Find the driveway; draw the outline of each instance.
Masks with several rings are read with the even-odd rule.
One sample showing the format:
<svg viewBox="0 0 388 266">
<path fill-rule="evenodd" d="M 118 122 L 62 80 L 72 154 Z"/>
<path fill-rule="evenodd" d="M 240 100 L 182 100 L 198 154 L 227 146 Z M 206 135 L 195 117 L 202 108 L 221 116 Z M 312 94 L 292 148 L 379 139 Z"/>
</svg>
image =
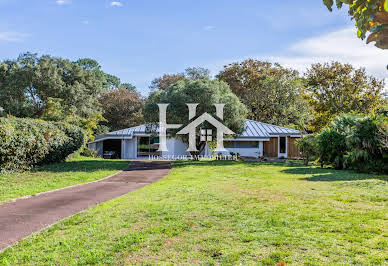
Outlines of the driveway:
<svg viewBox="0 0 388 266">
<path fill-rule="evenodd" d="M 42 194 L 32 197 L 24 199 L 19 199 L 13 202 L 0 205 L 0 251 L 34 232 L 38 231 L 60 220 L 77 213 L 90 207 L 117 197 L 123 195 L 159 180 L 168 174 L 170 167 L 169 162 L 163 161 L 152 162 L 142 161 L 133 161 L 129 168 L 109 178 L 97 182 L 80 185 Z"/>
</svg>

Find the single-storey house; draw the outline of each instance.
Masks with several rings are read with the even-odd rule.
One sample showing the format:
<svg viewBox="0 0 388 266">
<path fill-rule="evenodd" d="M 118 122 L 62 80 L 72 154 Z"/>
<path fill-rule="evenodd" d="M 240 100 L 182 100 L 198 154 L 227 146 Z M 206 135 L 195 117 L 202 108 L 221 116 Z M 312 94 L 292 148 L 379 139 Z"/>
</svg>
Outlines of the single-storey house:
<svg viewBox="0 0 388 266">
<path fill-rule="evenodd" d="M 297 130 L 269 124 L 246 119 L 244 132 L 232 139 L 224 139 L 224 146 L 227 151 L 224 155 L 232 153 L 237 154 L 238 152 L 241 156 L 256 157 L 295 158 L 300 157 L 299 152 L 295 144 L 295 140 L 301 137 L 301 133 Z M 188 146 L 179 139 L 173 138 L 167 138 L 167 144 L 168 152 L 158 152 L 159 136 L 149 132 L 147 125 L 138 126 L 108 133 L 97 136 L 93 142 L 89 143 L 89 148 L 96 150 L 98 155 L 102 156 L 106 153 L 115 153 L 119 159 L 133 159 L 151 156 L 189 156 L 187 151 Z M 210 155 L 210 150 L 206 148 L 203 155 Z"/>
</svg>

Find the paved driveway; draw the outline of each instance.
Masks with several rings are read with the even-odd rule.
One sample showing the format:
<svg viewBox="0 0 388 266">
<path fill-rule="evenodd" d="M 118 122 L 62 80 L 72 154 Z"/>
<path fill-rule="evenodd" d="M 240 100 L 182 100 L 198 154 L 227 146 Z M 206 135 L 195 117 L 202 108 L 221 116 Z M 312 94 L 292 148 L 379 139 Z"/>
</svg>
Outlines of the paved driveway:
<svg viewBox="0 0 388 266">
<path fill-rule="evenodd" d="M 62 219 L 77 213 L 90 207 L 125 194 L 157 181 L 167 175 L 170 169 L 170 162 L 160 161 L 157 162 L 133 161 L 129 168 L 109 178 L 96 182 L 55 191 L 24 199 L 20 199 L 13 202 L 0 205 L 0 250 L 18 241 L 34 232 L 38 231 Z"/>
</svg>

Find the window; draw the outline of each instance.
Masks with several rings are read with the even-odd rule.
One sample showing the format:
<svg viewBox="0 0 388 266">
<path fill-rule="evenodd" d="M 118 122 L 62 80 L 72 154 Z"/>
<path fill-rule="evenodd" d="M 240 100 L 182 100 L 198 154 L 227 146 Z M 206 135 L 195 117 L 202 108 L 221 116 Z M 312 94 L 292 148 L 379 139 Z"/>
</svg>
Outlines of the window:
<svg viewBox="0 0 388 266">
<path fill-rule="evenodd" d="M 280 137 L 279 140 L 279 153 L 283 153 L 282 154 L 286 153 L 286 137 Z"/>
<path fill-rule="evenodd" d="M 224 148 L 234 148 L 234 142 L 232 141 L 224 141 Z"/>
<path fill-rule="evenodd" d="M 159 138 L 157 137 L 139 137 L 138 140 L 137 148 L 138 150 L 138 156 L 145 156 L 152 155 L 156 155 L 158 154 L 157 150 L 159 149 Z"/>
<path fill-rule="evenodd" d="M 236 142 L 236 148 L 258 148 L 259 145 L 257 141 L 239 141 L 241 142 Z"/>
</svg>

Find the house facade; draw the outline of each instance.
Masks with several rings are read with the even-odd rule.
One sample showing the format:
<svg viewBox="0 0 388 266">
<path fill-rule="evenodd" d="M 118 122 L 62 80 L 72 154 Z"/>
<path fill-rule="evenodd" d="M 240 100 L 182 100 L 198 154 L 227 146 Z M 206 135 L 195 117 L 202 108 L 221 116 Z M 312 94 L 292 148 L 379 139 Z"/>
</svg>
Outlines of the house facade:
<svg viewBox="0 0 388 266">
<path fill-rule="evenodd" d="M 232 139 L 224 139 L 224 146 L 227 151 L 222 153 L 225 155 L 232 153 L 248 157 L 256 157 L 291 158 L 300 158 L 299 152 L 295 144 L 295 140 L 301 137 L 300 131 L 293 129 L 278 126 L 246 119 L 244 132 Z M 143 125 L 112 132 L 97 136 L 95 140 L 89 144 L 89 148 L 97 151 L 98 156 L 104 156 L 104 154 L 115 154 L 115 158 L 128 159 L 133 159 L 152 156 L 161 156 L 165 157 L 172 156 L 190 156 L 189 152 L 187 152 L 188 146 L 179 139 L 175 138 L 167 138 L 167 147 L 168 151 L 159 152 L 159 139 L 157 130 L 150 133 L 148 125 Z M 212 154 L 207 146 L 202 155 L 206 156 Z"/>
</svg>

